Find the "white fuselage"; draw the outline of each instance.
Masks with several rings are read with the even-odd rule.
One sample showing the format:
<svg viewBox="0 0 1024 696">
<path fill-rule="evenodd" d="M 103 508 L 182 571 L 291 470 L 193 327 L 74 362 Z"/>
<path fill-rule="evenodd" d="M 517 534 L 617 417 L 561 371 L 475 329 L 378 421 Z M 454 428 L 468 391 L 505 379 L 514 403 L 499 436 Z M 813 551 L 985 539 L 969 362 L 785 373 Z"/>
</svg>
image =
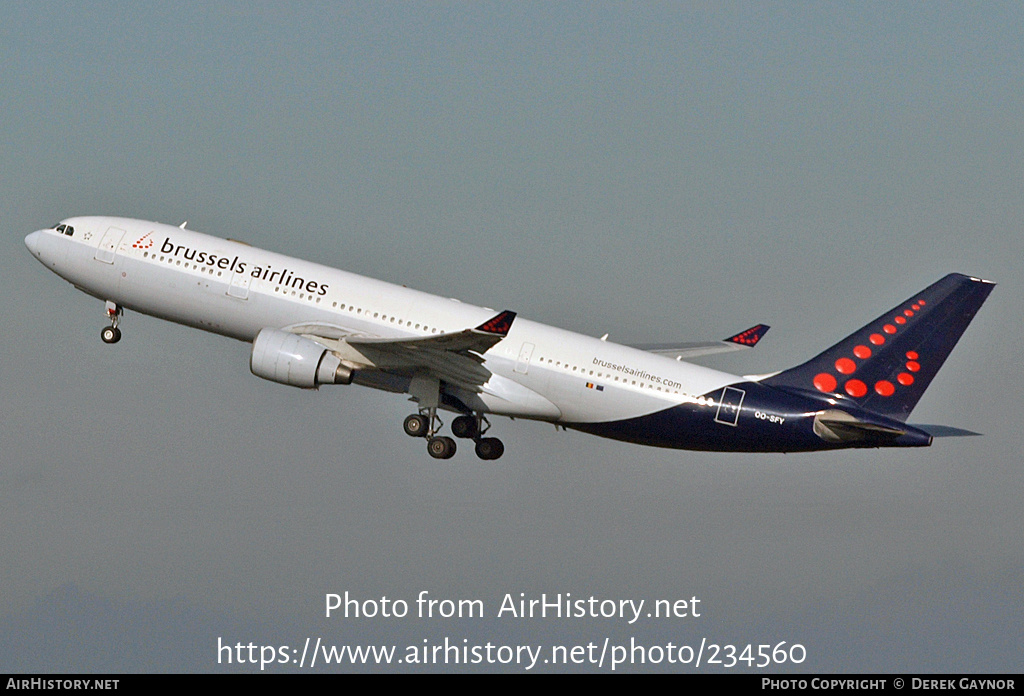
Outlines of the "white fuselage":
<svg viewBox="0 0 1024 696">
<path fill-rule="evenodd" d="M 76 217 L 61 222 L 75 230 L 71 236 L 49 229 L 30 235 L 29 247 L 44 265 L 85 292 L 125 308 L 249 342 L 264 328 L 283 328 L 303 334 L 302 324 L 336 327 L 338 336 L 393 338 L 423 337 L 458 332 L 492 318 L 494 311 L 178 227 L 131 219 L 108 217 Z M 736 376 L 523 319 L 516 318 L 507 336 L 482 355 L 491 377 L 476 393 L 456 393 L 469 407 L 483 412 L 564 423 L 596 423 L 634 418 L 684 404 L 705 404 L 703 395 L 741 380 Z M 406 384 L 383 373 L 363 376 L 356 382 L 393 391 L 405 391 Z"/>
</svg>

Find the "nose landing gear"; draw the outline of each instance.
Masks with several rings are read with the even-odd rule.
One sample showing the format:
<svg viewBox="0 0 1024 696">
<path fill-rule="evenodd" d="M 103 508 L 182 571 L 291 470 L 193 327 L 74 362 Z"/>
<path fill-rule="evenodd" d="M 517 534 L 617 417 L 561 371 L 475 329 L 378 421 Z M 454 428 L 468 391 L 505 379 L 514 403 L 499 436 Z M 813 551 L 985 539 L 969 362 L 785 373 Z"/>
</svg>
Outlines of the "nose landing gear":
<svg viewBox="0 0 1024 696">
<path fill-rule="evenodd" d="M 123 308 L 115 303 L 107 300 L 106 305 L 107 314 L 111 324 L 109 327 L 104 327 L 101 333 L 101 339 L 104 343 L 111 344 L 117 343 L 121 338 L 121 332 L 118 326 L 120 318 L 123 313 Z"/>
</svg>

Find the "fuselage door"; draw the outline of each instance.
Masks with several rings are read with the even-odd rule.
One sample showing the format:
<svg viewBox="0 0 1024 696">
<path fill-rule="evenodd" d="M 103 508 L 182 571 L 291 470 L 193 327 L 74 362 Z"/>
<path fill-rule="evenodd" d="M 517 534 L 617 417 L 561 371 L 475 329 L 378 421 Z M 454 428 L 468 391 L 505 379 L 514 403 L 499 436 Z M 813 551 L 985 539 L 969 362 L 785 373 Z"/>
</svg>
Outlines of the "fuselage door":
<svg viewBox="0 0 1024 696">
<path fill-rule="evenodd" d="M 104 263 L 113 264 L 115 255 L 121 240 L 125 233 L 125 230 L 111 226 L 108 229 L 101 240 L 94 256 L 95 259 Z"/>
<path fill-rule="evenodd" d="M 725 387 L 722 392 L 715 418 L 715 422 L 733 426 L 737 425 L 740 409 L 745 396 L 745 391 L 731 387 Z"/>
<path fill-rule="evenodd" d="M 251 277 L 247 273 L 241 272 L 235 272 L 232 276 L 227 293 L 230 296 L 243 300 L 248 298 Z"/>
<path fill-rule="evenodd" d="M 514 372 L 522 374 L 527 374 L 530 360 L 535 347 L 534 344 L 523 342 L 517 361 L 514 368 Z"/>
</svg>

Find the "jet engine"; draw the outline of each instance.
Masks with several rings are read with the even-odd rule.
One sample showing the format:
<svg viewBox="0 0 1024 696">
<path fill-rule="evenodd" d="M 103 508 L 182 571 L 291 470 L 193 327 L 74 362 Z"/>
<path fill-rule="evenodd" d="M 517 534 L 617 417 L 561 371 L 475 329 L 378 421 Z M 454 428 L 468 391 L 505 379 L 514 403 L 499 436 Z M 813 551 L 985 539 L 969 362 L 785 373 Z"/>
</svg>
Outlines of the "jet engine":
<svg viewBox="0 0 1024 696">
<path fill-rule="evenodd" d="M 253 343 L 250 365 L 252 373 L 267 380 L 298 387 L 315 389 L 322 384 L 348 384 L 352 382 L 353 370 L 341 362 L 339 357 L 321 345 L 307 338 L 282 330 L 268 328 L 260 331 Z"/>
</svg>

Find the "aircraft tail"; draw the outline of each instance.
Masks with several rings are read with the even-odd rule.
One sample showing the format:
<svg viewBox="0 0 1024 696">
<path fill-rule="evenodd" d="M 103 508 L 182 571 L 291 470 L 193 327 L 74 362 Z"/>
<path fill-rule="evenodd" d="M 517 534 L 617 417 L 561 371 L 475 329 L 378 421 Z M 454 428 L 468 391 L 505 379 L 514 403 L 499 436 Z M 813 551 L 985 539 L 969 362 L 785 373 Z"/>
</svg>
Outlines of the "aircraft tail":
<svg viewBox="0 0 1024 696">
<path fill-rule="evenodd" d="M 763 384 L 775 387 L 821 392 L 851 400 L 862 408 L 901 421 L 905 421 L 977 312 L 996 284 L 959 274 L 950 274 L 899 305 L 806 363 L 762 380 Z"/>
</svg>

